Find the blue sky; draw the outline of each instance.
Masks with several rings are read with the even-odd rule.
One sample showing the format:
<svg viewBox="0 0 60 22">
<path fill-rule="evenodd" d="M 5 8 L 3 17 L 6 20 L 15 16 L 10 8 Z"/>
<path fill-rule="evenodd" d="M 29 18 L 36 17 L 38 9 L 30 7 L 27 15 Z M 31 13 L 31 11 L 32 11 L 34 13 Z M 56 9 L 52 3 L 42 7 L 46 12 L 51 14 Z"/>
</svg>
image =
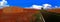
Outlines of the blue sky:
<svg viewBox="0 0 60 22">
<path fill-rule="evenodd" d="M 16 6 L 27 7 L 34 5 L 41 5 L 47 3 L 52 5 L 53 6 L 60 6 L 60 0 L 7 0 L 9 5 L 12 6 Z M 0 1 L 1 1 L 2 0 L 0 0 Z"/>
</svg>

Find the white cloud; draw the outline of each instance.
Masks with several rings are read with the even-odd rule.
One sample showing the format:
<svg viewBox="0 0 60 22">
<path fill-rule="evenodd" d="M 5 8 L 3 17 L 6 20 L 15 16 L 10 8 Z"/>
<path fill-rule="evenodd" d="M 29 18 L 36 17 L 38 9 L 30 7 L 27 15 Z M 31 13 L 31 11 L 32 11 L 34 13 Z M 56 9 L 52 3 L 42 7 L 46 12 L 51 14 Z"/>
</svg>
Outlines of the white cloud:
<svg viewBox="0 0 60 22">
<path fill-rule="evenodd" d="M 24 8 L 35 9 L 40 9 L 44 6 L 34 5 L 30 6 L 32 7 L 26 7 Z"/>
<path fill-rule="evenodd" d="M 43 4 L 43 8 L 46 9 L 51 9 L 51 5 L 49 4 Z"/>
<path fill-rule="evenodd" d="M 8 7 L 10 6 L 6 4 L 8 4 L 6 0 L 2 0 L 1 2 L 0 0 L 0 9 L 5 8 L 3 7 Z"/>
<path fill-rule="evenodd" d="M 51 5 L 49 4 L 43 4 L 43 6 L 37 5 L 32 5 L 31 7 L 27 7 L 27 8 L 38 9 L 42 9 L 40 8 L 47 9 L 51 9 Z"/>
<path fill-rule="evenodd" d="M 32 8 L 35 9 L 40 9 L 44 6 L 35 5 L 32 5 Z"/>
</svg>

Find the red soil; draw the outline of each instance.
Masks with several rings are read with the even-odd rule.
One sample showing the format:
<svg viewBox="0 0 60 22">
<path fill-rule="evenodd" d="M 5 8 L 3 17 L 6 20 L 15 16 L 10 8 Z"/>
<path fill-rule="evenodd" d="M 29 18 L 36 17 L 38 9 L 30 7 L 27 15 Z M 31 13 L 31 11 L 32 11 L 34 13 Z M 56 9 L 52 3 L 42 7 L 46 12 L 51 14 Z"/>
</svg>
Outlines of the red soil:
<svg viewBox="0 0 60 22">
<path fill-rule="evenodd" d="M 0 16 L 3 12 L 2 9 L 0 9 Z"/>
<path fill-rule="evenodd" d="M 60 8 L 55 8 L 57 9 L 52 9 L 46 11 L 51 12 L 60 13 Z"/>
<path fill-rule="evenodd" d="M 13 10 L 10 10 L 13 11 L 13 12 L 8 11 L 8 14 L 7 11 L 4 11 L 5 9 L 9 9 L 9 8 L 5 8 L 3 10 L 0 10 L 0 13 L 1 15 L 0 15 L 0 22 L 30 22 L 32 19 L 34 20 L 35 18 L 33 19 L 32 15 L 36 13 L 38 13 L 38 10 L 34 10 L 34 9 L 23 9 L 23 8 L 14 7 L 12 8 Z M 15 10 L 15 13 L 14 10 Z M 16 11 L 16 10 L 18 10 Z M 18 9 L 17 8 L 18 8 Z M 21 10 L 22 10 L 22 11 Z M 3 11 L 4 11 L 4 12 Z M 21 11 L 21 12 L 20 11 Z"/>
</svg>

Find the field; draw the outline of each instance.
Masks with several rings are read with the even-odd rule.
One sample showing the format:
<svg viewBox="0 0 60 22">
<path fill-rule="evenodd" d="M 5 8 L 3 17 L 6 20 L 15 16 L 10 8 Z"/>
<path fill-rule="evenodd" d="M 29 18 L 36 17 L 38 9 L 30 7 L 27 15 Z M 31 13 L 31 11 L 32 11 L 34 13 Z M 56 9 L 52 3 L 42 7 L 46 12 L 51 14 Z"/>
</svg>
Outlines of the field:
<svg viewBox="0 0 60 22">
<path fill-rule="evenodd" d="M 36 9 L 26 9 L 26 8 L 20 8 L 20 7 L 6 7 L 6 8 L 0 9 L 0 22 L 31 22 L 32 21 L 32 22 L 36 22 L 37 20 L 36 20 L 36 16 L 35 17 L 31 15 L 35 15 L 36 13 L 38 16 L 39 14 L 43 15 L 44 19 L 46 22 L 54 22 L 54 21 L 56 22 L 58 22 L 59 20 L 58 21 L 53 20 L 56 19 L 56 20 L 59 19 L 60 17 L 58 17 L 57 15 L 60 15 L 60 9 L 49 9 L 49 10 L 36 10 Z M 39 14 L 37 14 L 38 12 Z M 43 22 L 43 21 L 40 21 Z M 54 17 L 56 17 L 54 18 Z M 58 17 L 58 18 L 57 17 Z M 42 20 L 42 19 L 41 19 Z"/>
<path fill-rule="evenodd" d="M 31 9 L 27 9 L 16 7 L 7 7 L 0 10 L 0 22 L 28 22 L 33 21 L 34 22 L 35 21 L 35 17 L 33 17 L 31 16 L 39 12 L 37 11 L 39 10 Z M 33 20 L 32 21 L 32 19 L 33 19 Z"/>
</svg>

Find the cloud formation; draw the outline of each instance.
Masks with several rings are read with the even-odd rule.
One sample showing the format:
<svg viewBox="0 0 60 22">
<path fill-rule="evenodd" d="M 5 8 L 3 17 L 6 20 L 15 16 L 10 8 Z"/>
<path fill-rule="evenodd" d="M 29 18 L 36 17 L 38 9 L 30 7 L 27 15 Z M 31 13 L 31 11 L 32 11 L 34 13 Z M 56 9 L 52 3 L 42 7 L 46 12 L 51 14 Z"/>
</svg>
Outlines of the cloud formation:
<svg viewBox="0 0 60 22">
<path fill-rule="evenodd" d="M 3 7 L 8 7 L 10 6 L 6 4 L 8 4 L 6 0 L 2 0 L 1 2 L 0 0 L 0 9 L 5 8 Z"/>
<path fill-rule="evenodd" d="M 38 5 L 33 5 L 30 7 L 28 8 L 37 9 L 42 9 L 40 8 L 47 9 L 52 9 L 50 4 L 43 4 L 42 6 Z"/>
</svg>

